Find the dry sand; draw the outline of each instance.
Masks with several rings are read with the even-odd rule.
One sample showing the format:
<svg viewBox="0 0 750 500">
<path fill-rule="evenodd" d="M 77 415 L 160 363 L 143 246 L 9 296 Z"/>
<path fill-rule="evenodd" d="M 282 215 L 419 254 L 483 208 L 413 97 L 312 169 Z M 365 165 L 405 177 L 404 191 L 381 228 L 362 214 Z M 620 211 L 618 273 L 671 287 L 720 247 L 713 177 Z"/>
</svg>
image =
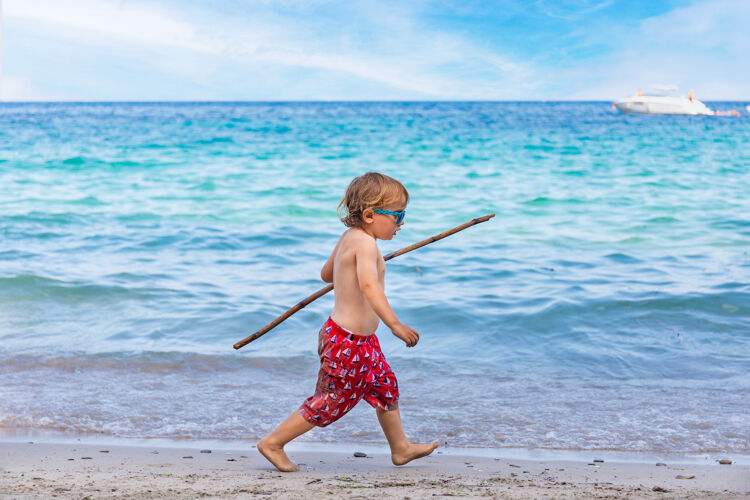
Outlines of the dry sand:
<svg viewBox="0 0 750 500">
<path fill-rule="evenodd" d="M 48 443 L 0 442 L 0 498 L 128 498 L 143 499 L 216 497 L 221 498 L 406 498 L 413 499 L 442 497 L 535 499 L 596 498 L 750 498 L 750 465 L 666 465 L 604 462 L 590 465 L 586 462 L 525 460 L 467 457 L 437 454 L 401 467 L 394 467 L 385 453 L 356 459 L 351 453 L 317 452 L 291 452 L 290 457 L 301 465 L 301 472 L 285 474 L 277 472 L 253 449 L 227 451 L 215 449 L 203 454 L 199 448 L 138 447 Z"/>
</svg>

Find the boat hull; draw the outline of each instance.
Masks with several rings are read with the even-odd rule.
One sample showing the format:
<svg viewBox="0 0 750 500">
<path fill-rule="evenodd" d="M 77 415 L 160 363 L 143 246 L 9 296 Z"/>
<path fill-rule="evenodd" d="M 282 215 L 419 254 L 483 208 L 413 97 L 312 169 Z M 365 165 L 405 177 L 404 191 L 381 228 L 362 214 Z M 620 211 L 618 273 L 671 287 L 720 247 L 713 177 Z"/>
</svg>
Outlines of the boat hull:
<svg viewBox="0 0 750 500">
<path fill-rule="evenodd" d="M 648 96 L 639 96 L 637 97 L 631 97 L 614 102 L 614 106 L 621 112 L 627 114 L 677 115 L 711 115 L 714 113 L 701 102 L 695 99 L 670 97 Z"/>
</svg>

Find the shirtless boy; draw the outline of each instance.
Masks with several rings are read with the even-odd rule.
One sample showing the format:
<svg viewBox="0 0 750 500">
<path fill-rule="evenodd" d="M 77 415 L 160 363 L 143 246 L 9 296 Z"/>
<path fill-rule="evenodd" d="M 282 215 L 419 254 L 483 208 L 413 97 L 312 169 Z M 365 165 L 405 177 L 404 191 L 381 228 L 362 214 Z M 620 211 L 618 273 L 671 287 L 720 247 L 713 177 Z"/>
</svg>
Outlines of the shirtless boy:
<svg viewBox="0 0 750 500">
<path fill-rule="evenodd" d="M 379 422 L 390 446 L 392 462 L 396 465 L 403 465 L 417 458 L 428 456 L 439 444 L 416 444 L 408 441 L 403 430 L 398 405 L 399 391 L 395 376 L 382 353 L 375 332 L 381 319 L 409 348 L 417 344 L 419 336 L 415 330 L 400 322 L 390 305 L 384 292 L 385 263 L 375 240 L 390 240 L 401 229 L 409 196 L 404 186 L 397 180 L 382 174 L 370 172 L 352 180 L 339 206 L 343 222 L 349 229 L 344 232 L 321 271 L 323 281 L 334 284 L 335 301 L 332 313 L 319 332 L 318 350 L 321 362 L 315 393 L 274 430 L 258 443 L 258 450 L 279 470 L 285 472 L 296 471 L 300 468 L 288 458 L 283 449 L 287 443 L 316 426 L 325 427 L 342 417 L 362 399 L 375 408 Z"/>
</svg>

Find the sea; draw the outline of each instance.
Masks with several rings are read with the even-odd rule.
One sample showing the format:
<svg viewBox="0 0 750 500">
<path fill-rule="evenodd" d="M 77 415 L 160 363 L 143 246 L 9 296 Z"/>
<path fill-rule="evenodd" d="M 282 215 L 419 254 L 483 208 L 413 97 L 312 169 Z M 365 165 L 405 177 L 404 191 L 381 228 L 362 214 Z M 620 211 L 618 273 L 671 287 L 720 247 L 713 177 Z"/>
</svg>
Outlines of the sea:
<svg viewBox="0 0 750 500">
<path fill-rule="evenodd" d="M 495 218 L 387 262 L 386 295 L 401 321 L 420 332 L 419 345 L 409 349 L 382 324 L 376 333 L 399 380 L 401 412 L 407 436 L 414 441 L 438 441 L 445 447 L 750 455 L 750 119 L 744 103 L 708 103 L 717 110 L 741 109 L 741 116 L 644 116 L 619 114 L 608 102 L 158 102 L 150 103 L 0 103 L 0 435 L 59 435 L 136 439 L 255 441 L 270 431 L 313 393 L 318 369 L 317 334 L 332 309 L 332 293 L 320 298 L 256 341 L 236 351 L 232 346 L 323 286 L 318 273 L 344 230 L 336 208 L 351 178 L 375 170 L 402 180 L 411 195 L 403 228 L 393 240 L 378 243 L 384 255 L 485 214 Z M 302 443 L 385 444 L 374 410 L 363 401 L 339 422 L 300 437 Z"/>
</svg>

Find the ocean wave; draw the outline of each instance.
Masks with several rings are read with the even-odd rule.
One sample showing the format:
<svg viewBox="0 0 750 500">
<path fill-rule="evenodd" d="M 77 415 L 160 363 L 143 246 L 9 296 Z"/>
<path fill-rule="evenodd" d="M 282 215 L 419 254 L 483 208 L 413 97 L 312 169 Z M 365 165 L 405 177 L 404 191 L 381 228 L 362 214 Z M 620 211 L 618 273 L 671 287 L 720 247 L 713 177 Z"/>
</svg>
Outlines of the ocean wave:
<svg viewBox="0 0 750 500">
<path fill-rule="evenodd" d="M 115 374 L 121 372 L 152 374 L 174 374 L 182 372 L 225 373 L 250 369 L 271 372 L 288 370 L 290 366 L 301 366 L 309 370 L 314 365 L 315 357 L 312 353 L 308 356 L 292 356 L 281 358 L 274 356 L 243 356 L 233 353 L 222 355 L 212 355 L 173 351 L 114 351 L 110 352 L 90 353 L 83 352 L 58 355 L 49 353 L 27 354 L 20 354 L 10 357 L 0 357 L 2 361 L 2 373 L 6 374 L 38 371 L 43 370 L 84 373 L 94 373 L 108 371 Z"/>
<path fill-rule="evenodd" d="M 153 296 L 172 292 L 168 289 L 151 287 L 131 287 L 90 283 L 79 281 L 67 281 L 31 274 L 8 277 L 0 277 L 0 302 L 23 302 L 36 301 L 65 303 L 87 301 L 100 303 L 133 300 L 145 300 Z"/>
<path fill-rule="evenodd" d="M 750 389 L 705 387 L 700 384 L 668 385 L 658 380 L 638 384 L 608 380 L 573 372 L 553 377 L 530 370 L 509 375 L 501 364 L 468 366 L 464 363 L 447 364 L 438 360 L 411 361 L 407 356 L 388 356 L 399 379 L 402 415 L 411 436 L 418 440 L 438 439 L 443 445 L 672 452 L 750 453 L 749 430 L 743 409 Z M 23 355 L 8 365 L 2 357 L 3 395 L 0 405 L 0 426 L 139 438 L 260 439 L 314 391 L 317 362 L 316 354 L 293 358 L 227 356 L 197 356 L 166 352 L 162 353 L 114 353 L 95 355 Z M 362 402 L 345 418 L 329 428 L 304 439 L 364 442 L 383 442 L 370 407 Z"/>
</svg>

